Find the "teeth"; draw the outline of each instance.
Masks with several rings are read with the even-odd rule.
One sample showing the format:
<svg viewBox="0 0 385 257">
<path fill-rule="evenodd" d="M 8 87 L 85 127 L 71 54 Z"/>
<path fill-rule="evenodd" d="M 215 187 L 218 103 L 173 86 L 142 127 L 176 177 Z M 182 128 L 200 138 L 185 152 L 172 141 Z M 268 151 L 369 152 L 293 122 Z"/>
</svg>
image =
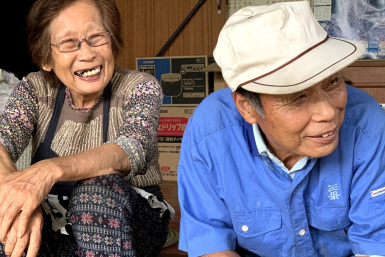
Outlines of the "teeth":
<svg viewBox="0 0 385 257">
<path fill-rule="evenodd" d="M 333 132 L 328 133 L 321 136 L 324 138 L 333 134 Z"/>
<path fill-rule="evenodd" d="M 79 71 L 77 72 L 76 73 L 76 74 L 82 77 L 86 77 L 98 74 L 100 72 L 100 68 L 98 68 L 84 72 Z"/>
</svg>

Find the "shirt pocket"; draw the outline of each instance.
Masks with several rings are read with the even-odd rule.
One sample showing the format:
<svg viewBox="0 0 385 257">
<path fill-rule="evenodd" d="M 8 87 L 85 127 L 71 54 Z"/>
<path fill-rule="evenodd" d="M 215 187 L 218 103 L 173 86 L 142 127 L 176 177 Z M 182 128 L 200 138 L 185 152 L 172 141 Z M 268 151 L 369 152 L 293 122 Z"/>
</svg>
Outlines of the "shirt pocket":
<svg viewBox="0 0 385 257">
<path fill-rule="evenodd" d="M 309 225 L 320 230 L 331 231 L 335 230 L 342 229 L 348 226 L 352 223 L 348 217 L 349 211 L 349 204 L 342 205 L 326 206 L 315 206 L 311 204 L 307 204 L 306 209 L 308 220 Z"/>
<path fill-rule="evenodd" d="M 351 246 L 347 234 L 349 228 L 352 223 L 348 217 L 350 204 L 323 207 L 307 204 L 306 207 L 308 222 L 316 251 L 318 256 L 331 256 L 335 257 L 350 256 L 352 255 Z"/>
<path fill-rule="evenodd" d="M 233 226 L 235 232 L 237 236 L 237 244 L 241 247 L 262 256 L 279 256 L 281 252 L 281 233 L 282 221 L 280 209 L 268 208 L 264 209 L 260 209 L 248 211 L 231 211 Z"/>
</svg>

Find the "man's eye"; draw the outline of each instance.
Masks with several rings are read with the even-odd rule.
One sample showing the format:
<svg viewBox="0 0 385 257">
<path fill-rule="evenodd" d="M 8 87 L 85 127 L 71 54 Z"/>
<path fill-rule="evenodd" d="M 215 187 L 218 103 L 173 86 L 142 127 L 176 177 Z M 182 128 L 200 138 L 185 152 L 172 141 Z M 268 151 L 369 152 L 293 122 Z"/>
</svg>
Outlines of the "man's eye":
<svg viewBox="0 0 385 257">
<path fill-rule="evenodd" d="M 330 81 L 328 87 L 327 85 L 327 90 L 332 90 L 338 88 L 340 85 L 342 80 L 341 78 L 337 76 L 338 77 L 333 77 Z"/>
<path fill-rule="evenodd" d="M 307 95 L 305 94 L 301 94 L 295 98 L 292 102 L 292 104 L 296 105 L 300 105 L 304 99 L 305 100 L 307 97 Z"/>
<path fill-rule="evenodd" d="M 300 95 L 298 98 L 300 99 L 304 99 L 308 97 L 304 94 Z"/>
<path fill-rule="evenodd" d="M 301 94 L 294 100 L 297 101 L 302 100 L 307 98 L 307 95 L 305 94 Z"/>
<path fill-rule="evenodd" d="M 332 77 L 330 84 L 338 84 L 342 82 L 343 80 L 341 75 L 336 75 Z"/>
<path fill-rule="evenodd" d="M 331 82 L 331 84 L 334 84 L 339 83 L 339 78 L 337 77 L 335 78 L 333 78 Z"/>
</svg>

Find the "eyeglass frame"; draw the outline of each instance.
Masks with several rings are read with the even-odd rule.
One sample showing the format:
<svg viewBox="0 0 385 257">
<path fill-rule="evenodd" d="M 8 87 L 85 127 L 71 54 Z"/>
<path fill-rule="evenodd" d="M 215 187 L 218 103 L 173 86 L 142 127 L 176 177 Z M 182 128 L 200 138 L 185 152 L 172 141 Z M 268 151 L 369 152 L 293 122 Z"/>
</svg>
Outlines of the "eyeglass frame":
<svg viewBox="0 0 385 257">
<path fill-rule="evenodd" d="M 108 44 L 112 39 L 112 33 L 108 31 L 104 31 L 104 32 L 95 33 L 81 39 L 75 38 L 66 39 L 62 40 L 59 41 L 55 44 L 50 43 L 50 45 L 55 46 L 58 50 L 59 52 L 64 53 L 68 53 L 77 51 L 81 49 L 81 44 L 84 42 L 86 42 L 88 46 L 93 47 L 97 47 Z M 105 34 L 106 33 L 110 36 L 110 40 L 100 45 L 94 46 L 90 44 L 89 38 L 95 35 L 101 34 Z M 69 40 L 74 40 L 74 39 L 78 40 L 77 48 L 76 50 L 68 51 L 60 51 L 58 46 L 62 43 Z"/>
</svg>

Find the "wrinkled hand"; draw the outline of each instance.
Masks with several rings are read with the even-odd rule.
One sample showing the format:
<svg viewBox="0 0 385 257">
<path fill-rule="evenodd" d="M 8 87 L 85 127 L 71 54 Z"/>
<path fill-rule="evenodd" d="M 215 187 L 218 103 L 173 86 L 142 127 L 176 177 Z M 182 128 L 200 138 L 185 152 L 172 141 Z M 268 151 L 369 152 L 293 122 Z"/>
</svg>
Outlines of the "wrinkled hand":
<svg viewBox="0 0 385 257">
<path fill-rule="evenodd" d="M 43 222 L 44 222 L 40 205 L 33 213 L 30 219 L 25 233 L 23 237 L 19 238 L 17 236 L 17 228 L 20 215 L 17 216 L 12 224 L 10 229 L 6 237 L 2 242 L 5 246 L 5 254 L 9 255 L 12 257 L 17 257 L 22 256 L 24 250 L 28 247 L 27 257 L 33 257 L 37 256 L 39 248 L 40 248 Z"/>
<path fill-rule="evenodd" d="M 35 211 L 39 205 L 44 199 L 51 189 L 54 183 L 56 182 L 54 176 L 54 167 L 50 161 L 42 161 L 23 170 L 17 171 L 7 176 L 0 188 L 0 240 L 2 241 L 7 234 L 10 226 L 18 216 L 17 236 L 19 239 L 23 237 L 26 231 L 28 225 Z"/>
</svg>

